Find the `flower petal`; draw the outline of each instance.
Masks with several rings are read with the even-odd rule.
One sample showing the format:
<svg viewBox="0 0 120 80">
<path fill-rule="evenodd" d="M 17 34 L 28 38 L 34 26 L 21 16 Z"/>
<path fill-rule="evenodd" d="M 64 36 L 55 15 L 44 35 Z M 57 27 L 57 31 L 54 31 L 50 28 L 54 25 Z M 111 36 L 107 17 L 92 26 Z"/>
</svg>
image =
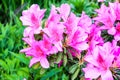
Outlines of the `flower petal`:
<svg viewBox="0 0 120 80">
<path fill-rule="evenodd" d="M 108 30 L 108 33 L 112 35 L 115 35 L 116 31 L 116 30 L 113 26 L 112 28 Z"/>
<path fill-rule="evenodd" d="M 99 77 L 100 74 L 98 70 L 91 65 L 89 63 L 86 68 L 83 68 L 83 69 L 85 73 L 85 78 L 95 79 Z"/>
<path fill-rule="evenodd" d="M 110 70 L 107 70 L 105 74 L 104 72 L 101 76 L 102 80 L 114 80 L 112 74 Z"/>
<path fill-rule="evenodd" d="M 46 57 L 47 56 L 41 56 L 40 59 L 40 63 L 43 68 L 49 68 L 49 63 Z"/>
<path fill-rule="evenodd" d="M 30 67 L 34 64 L 40 61 L 40 59 L 38 58 L 33 58 L 30 60 L 30 64 L 29 67 Z"/>
</svg>

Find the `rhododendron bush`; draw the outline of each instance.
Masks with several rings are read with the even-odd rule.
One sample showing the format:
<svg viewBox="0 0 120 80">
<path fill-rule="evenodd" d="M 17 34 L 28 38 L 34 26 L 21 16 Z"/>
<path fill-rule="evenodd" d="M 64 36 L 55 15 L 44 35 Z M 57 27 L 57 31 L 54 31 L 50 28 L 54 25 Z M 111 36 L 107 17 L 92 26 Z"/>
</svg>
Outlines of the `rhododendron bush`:
<svg viewBox="0 0 120 80">
<path fill-rule="evenodd" d="M 24 29 L 23 38 L 23 39 L 27 45 L 26 48 L 23 49 L 19 52 L 25 53 L 27 57 L 31 56 L 31 58 L 29 66 L 30 67 L 36 64 L 40 64 L 39 68 L 40 67 L 45 68 L 55 67 L 53 66 L 56 65 L 59 67 L 63 66 L 66 67 L 70 68 L 69 71 L 70 74 L 76 73 L 77 75 L 74 79 L 80 75 L 77 73 L 84 74 L 80 77 L 83 77 L 84 75 L 84 79 L 89 80 L 95 79 L 98 80 L 114 80 L 114 78 L 120 79 L 120 75 L 118 74 L 120 71 L 120 3 L 116 2 L 112 3 L 108 2 L 110 3 L 106 6 L 103 2 L 99 9 L 95 9 L 96 16 L 89 17 L 83 10 L 81 16 L 78 16 L 72 12 L 69 4 L 62 4 L 61 6 L 57 7 L 53 5 L 52 5 L 49 16 L 46 18 L 44 17 L 47 10 L 48 9 L 40 9 L 40 8 L 37 4 L 33 4 L 28 10 L 24 10 L 20 19 L 25 27 L 27 28 Z"/>
</svg>

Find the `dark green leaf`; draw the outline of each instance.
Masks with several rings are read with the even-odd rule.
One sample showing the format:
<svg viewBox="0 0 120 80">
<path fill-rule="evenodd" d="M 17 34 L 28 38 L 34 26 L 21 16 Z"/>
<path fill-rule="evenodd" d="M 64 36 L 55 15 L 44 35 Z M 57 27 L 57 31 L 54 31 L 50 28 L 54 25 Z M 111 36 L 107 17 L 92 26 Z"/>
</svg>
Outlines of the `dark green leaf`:
<svg viewBox="0 0 120 80">
<path fill-rule="evenodd" d="M 75 80 L 77 77 L 79 73 L 80 69 L 79 67 L 72 76 L 72 80 Z"/>
<path fill-rule="evenodd" d="M 76 64 L 72 65 L 69 69 L 69 73 L 72 73 L 73 74 L 76 70 L 78 68 L 78 64 Z"/>
<path fill-rule="evenodd" d="M 63 58 L 63 65 L 66 66 L 67 62 L 67 55 L 64 55 Z"/>
<path fill-rule="evenodd" d="M 46 73 L 40 80 L 45 80 L 57 74 L 62 71 L 62 68 L 55 68 L 57 69 L 53 69 Z"/>
<path fill-rule="evenodd" d="M 60 62 L 62 59 L 62 54 L 64 53 L 59 53 L 56 61 L 54 62 L 56 63 L 60 63 Z"/>
</svg>

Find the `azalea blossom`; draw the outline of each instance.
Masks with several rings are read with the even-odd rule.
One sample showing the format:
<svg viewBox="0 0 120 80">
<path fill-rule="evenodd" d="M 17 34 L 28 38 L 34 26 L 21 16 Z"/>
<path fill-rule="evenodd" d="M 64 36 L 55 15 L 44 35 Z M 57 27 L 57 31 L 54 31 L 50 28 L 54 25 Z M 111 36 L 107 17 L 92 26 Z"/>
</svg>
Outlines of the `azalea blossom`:
<svg viewBox="0 0 120 80">
<path fill-rule="evenodd" d="M 103 29 L 107 29 L 109 34 L 110 34 L 114 35 L 116 31 L 114 26 L 115 20 L 116 22 L 116 17 L 114 13 L 111 11 L 110 12 L 110 8 L 105 6 L 106 5 L 102 4 L 101 8 L 96 10 L 96 11 L 98 14 L 98 16 L 93 19 L 97 21 L 98 22 L 100 22 L 105 25 L 102 26 Z M 104 16 L 103 17 L 103 15 L 104 15 Z"/>
<path fill-rule="evenodd" d="M 110 11 L 116 16 L 116 20 L 120 20 L 120 14 L 119 16 L 120 12 L 120 6 L 119 2 L 114 2 L 116 3 L 109 3 Z"/>
<path fill-rule="evenodd" d="M 58 24 L 51 22 L 50 22 L 48 27 L 43 29 L 43 30 L 49 37 L 49 38 L 52 42 L 57 48 L 59 51 L 62 51 L 62 42 L 64 29 L 64 25 Z"/>
<path fill-rule="evenodd" d="M 34 64 L 38 62 L 40 62 L 41 66 L 44 68 L 49 68 L 49 63 L 47 59 L 47 54 L 44 53 L 46 53 L 43 49 L 45 48 L 41 48 L 44 46 L 39 46 L 43 44 L 40 42 L 34 42 L 34 44 L 32 44 L 32 46 L 28 48 L 21 50 L 21 52 L 25 52 L 27 56 L 32 56 L 33 57 L 30 62 L 30 66 L 29 64 L 30 67 Z"/>
<path fill-rule="evenodd" d="M 92 28 L 89 34 L 88 35 L 87 41 L 88 41 L 89 46 L 88 51 L 93 51 L 95 47 L 99 45 L 99 46 L 104 44 L 104 41 L 102 37 L 101 36 L 101 29 L 95 25 L 91 25 Z"/>
<path fill-rule="evenodd" d="M 120 15 L 119 17 L 120 9 L 120 4 L 117 2 L 113 3 L 109 3 L 109 6 L 108 7 L 103 4 L 102 4 L 101 8 L 96 10 L 96 11 L 98 14 L 98 16 L 93 19 L 97 21 L 98 22 L 100 22 L 105 25 L 102 26 L 103 29 L 107 29 L 109 34 L 114 35 L 116 35 L 116 31 L 118 34 L 119 28 L 119 27 L 114 26 L 117 25 L 118 26 L 120 24 L 115 22 L 118 20 L 120 20 Z"/>
<path fill-rule="evenodd" d="M 70 58 L 69 52 L 73 57 L 77 58 L 81 58 L 81 54 L 84 60 L 83 65 L 85 61 L 87 64 L 85 68 L 83 68 L 83 70 L 85 74 L 85 79 L 88 80 L 96 79 L 98 78 L 104 80 L 113 80 L 113 76 L 112 69 L 115 68 L 120 68 L 120 47 L 118 43 L 120 39 L 120 21 L 119 11 L 120 7 L 119 3 L 109 3 L 109 5 L 107 6 L 103 4 L 102 5 L 99 9 L 95 10 L 98 14 L 95 18 L 91 18 L 84 12 L 83 11 L 80 17 L 77 16 L 72 12 L 69 4 L 63 4 L 59 7 L 55 7 L 53 4 L 48 18 L 44 19 L 44 23 L 42 23 L 43 21 L 44 14 L 46 10 L 44 9 L 40 9 L 38 5 L 37 4 L 33 4 L 28 10 L 24 10 L 21 17 L 20 18 L 23 24 L 23 25 L 27 26 L 24 31 L 23 35 L 24 35 L 23 39 L 26 44 L 27 44 L 26 48 L 19 51 L 25 53 L 27 57 L 31 57 L 30 63 L 30 67 L 35 64 L 39 62 L 42 67 L 45 68 L 49 68 L 50 66 L 48 59 L 49 58 L 50 60 L 52 55 L 53 56 L 60 53 L 65 55 L 65 52 L 66 54 L 67 60 L 69 55 Z M 107 30 L 109 34 L 114 35 L 114 39 L 110 42 L 106 42 L 106 44 L 101 36 L 102 32 L 102 30 Z M 61 60 L 58 64 L 59 67 L 65 61 Z M 86 55 L 84 54 L 83 56 L 82 51 L 86 51 Z M 98 0 L 102 2 L 104 1 L 102 0 Z"/>
<path fill-rule="evenodd" d="M 34 64 L 38 62 L 40 62 L 41 66 L 44 68 L 49 68 L 49 63 L 47 59 L 47 56 L 54 53 L 57 53 L 58 51 L 56 48 L 56 46 L 55 48 L 49 40 L 49 38 L 46 38 L 48 37 L 44 35 L 43 40 L 38 41 L 29 39 L 30 38 L 24 38 L 24 42 L 25 40 L 27 44 L 28 43 L 30 47 L 26 48 L 21 50 L 21 52 L 26 52 L 24 53 L 28 56 L 32 56 L 32 58 L 30 62 L 30 66 L 29 64 L 30 67 Z"/>
<path fill-rule="evenodd" d="M 93 27 L 90 25 L 92 25 L 92 21 L 90 17 L 89 16 L 84 13 L 86 12 L 82 12 L 81 17 L 80 16 L 78 26 L 83 27 L 81 28 L 85 29 L 85 32 L 90 33 L 90 32 Z"/>
<path fill-rule="evenodd" d="M 68 17 L 70 13 L 70 6 L 68 4 L 63 4 L 60 7 L 55 7 L 53 4 L 51 8 L 50 14 L 47 20 L 47 19 L 45 24 L 47 25 L 45 27 L 48 27 L 48 26 L 50 22 L 54 22 L 54 23 L 61 23 L 61 20 L 62 22 L 67 20 Z M 62 20 L 64 20 L 62 21 Z"/>
<path fill-rule="evenodd" d="M 67 35 L 71 35 L 78 27 L 79 18 L 73 13 L 71 12 L 69 16 L 65 22 L 64 20 L 65 32 Z"/>
<path fill-rule="evenodd" d="M 59 24 L 60 18 L 60 14 L 58 14 L 57 9 L 54 5 L 52 5 L 49 17 L 48 18 L 45 22 L 45 27 L 46 29 L 49 25 L 49 23 L 53 22 L 57 24 L 58 22 Z"/>
<path fill-rule="evenodd" d="M 60 15 L 64 22 L 65 21 L 66 21 L 69 16 L 71 12 L 70 13 L 71 8 L 70 10 L 70 5 L 66 4 L 62 4 L 61 6 L 57 8 L 58 11 Z"/>
<path fill-rule="evenodd" d="M 83 50 L 86 50 L 88 47 L 87 41 L 86 40 L 88 36 L 87 32 L 86 34 L 84 28 L 78 26 L 79 20 L 80 22 L 79 17 L 77 17 L 74 13 L 70 13 L 70 15 L 67 19 L 65 23 L 64 21 L 65 29 L 65 34 L 68 36 L 65 36 L 65 41 L 66 45 L 75 49 L 76 51 L 77 49 L 76 53 L 77 52 L 81 51 L 80 52 Z"/>
<path fill-rule="evenodd" d="M 112 74 L 109 68 L 112 66 L 112 63 L 114 59 L 114 56 L 112 51 L 112 47 L 110 43 L 108 43 L 110 42 L 106 43 L 102 46 L 96 46 L 93 51 L 94 52 L 92 52 L 87 55 L 86 54 L 85 61 L 89 62 L 88 63 L 87 67 L 83 69 L 85 73 L 85 77 L 87 78 L 94 79 L 99 78 L 97 77 L 101 76 L 102 80 L 113 80 Z"/>
<path fill-rule="evenodd" d="M 87 44 L 86 40 L 88 36 L 85 32 L 84 29 L 83 29 L 79 27 L 70 35 L 68 35 L 67 44 L 72 47 L 76 49 L 77 50 L 81 51 L 82 50 L 86 50 L 88 48 L 88 44 Z"/>
<path fill-rule="evenodd" d="M 44 14 L 46 10 L 44 9 L 40 9 L 39 6 L 40 5 L 34 4 L 27 10 L 25 10 L 22 12 L 22 16 L 20 18 L 21 22 L 22 20 L 23 25 L 27 26 L 24 31 L 24 37 L 34 34 L 36 34 L 40 33 L 40 32 L 42 28 L 42 24 L 41 23 L 42 19 L 44 16 Z"/>
</svg>

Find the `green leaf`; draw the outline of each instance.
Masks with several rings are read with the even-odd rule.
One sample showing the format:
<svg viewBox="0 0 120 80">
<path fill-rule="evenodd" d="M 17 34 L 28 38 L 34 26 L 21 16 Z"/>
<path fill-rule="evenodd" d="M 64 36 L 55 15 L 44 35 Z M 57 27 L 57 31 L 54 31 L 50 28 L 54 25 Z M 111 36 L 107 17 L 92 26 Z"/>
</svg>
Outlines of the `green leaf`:
<svg viewBox="0 0 120 80">
<path fill-rule="evenodd" d="M 4 58 L 8 56 L 8 49 L 5 49 L 3 52 L 3 56 Z"/>
<path fill-rule="evenodd" d="M 66 66 L 67 62 L 67 55 L 64 55 L 63 58 L 63 65 Z"/>
<path fill-rule="evenodd" d="M 66 48 L 64 48 L 64 52 L 66 55 L 67 51 Z"/>
<path fill-rule="evenodd" d="M 9 58 L 5 59 L 5 61 L 6 62 L 8 67 L 9 67 L 10 72 L 13 72 L 15 66 L 15 62 L 14 59 L 10 59 Z"/>
<path fill-rule="evenodd" d="M 62 76 L 62 80 L 69 80 L 68 77 L 68 75 L 67 77 L 64 73 Z"/>
<path fill-rule="evenodd" d="M 2 74 L 4 75 L 4 79 L 7 80 L 13 80 L 13 77 L 7 74 Z"/>
<path fill-rule="evenodd" d="M 72 65 L 69 69 L 69 73 L 72 73 L 73 74 L 76 70 L 78 68 L 78 64 L 76 64 Z"/>
<path fill-rule="evenodd" d="M 45 80 L 57 74 L 62 71 L 62 68 L 57 68 L 53 69 L 46 73 L 40 80 Z"/>
<path fill-rule="evenodd" d="M 6 61 L 0 60 L 0 66 L 4 69 L 9 72 L 9 70 L 8 65 L 4 62 Z"/>
<path fill-rule="evenodd" d="M 8 46 L 10 50 L 12 50 L 14 46 L 14 42 L 13 39 L 8 39 Z"/>
<path fill-rule="evenodd" d="M 60 63 L 60 62 L 62 59 L 62 54 L 64 53 L 59 53 L 56 61 L 54 62 L 56 63 Z"/>
<path fill-rule="evenodd" d="M 39 62 L 35 64 L 32 66 L 35 70 L 36 69 L 40 67 L 40 63 Z"/>
<path fill-rule="evenodd" d="M 71 53 L 69 51 L 68 54 L 68 58 L 71 60 L 73 60 L 73 57 Z"/>
<path fill-rule="evenodd" d="M 29 76 L 29 68 L 25 67 L 21 68 L 20 67 L 17 71 L 17 75 L 22 78 L 28 78 Z"/>
<path fill-rule="evenodd" d="M 11 54 L 17 58 L 22 62 L 27 65 L 29 65 L 29 58 L 26 58 L 24 54 L 17 54 L 13 52 L 10 52 Z"/>
<path fill-rule="evenodd" d="M 77 77 L 79 73 L 80 69 L 79 67 L 72 76 L 72 80 L 75 80 Z"/>
<path fill-rule="evenodd" d="M 50 60 L 50 66 L 53 67 L 55 66 L 54 61 L 55 60 Z"/>
<path fill-rule="evenodd" d="M 46 71 L 46 69 L 42 68 L 40 70 L 40 74 L 44 74 Z"/>
<path fill-rule="evenodd" d="M 3 40 L 4 36 L 2 35 L 0 35 L 0 41 Z"/>
</svg>

